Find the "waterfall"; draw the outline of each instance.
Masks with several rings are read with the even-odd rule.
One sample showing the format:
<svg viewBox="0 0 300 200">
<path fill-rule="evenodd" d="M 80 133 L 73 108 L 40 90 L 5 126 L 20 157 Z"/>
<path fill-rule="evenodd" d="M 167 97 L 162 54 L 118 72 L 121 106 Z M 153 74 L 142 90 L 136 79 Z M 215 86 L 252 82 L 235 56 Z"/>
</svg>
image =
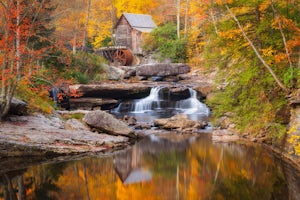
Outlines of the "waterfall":
<svg viewBox="0 0 300 200">
<path fill-rule="evenodd" d="M 204 103 L 200 102 L 197 98 L 197 92 L 194 90 L 190 88 L 189 87 L 190 97 L 190 98 L 183 100 L 178 101 L 176 104 L 176 109 L 183 110 L 181 111 L 185 114 L 196 114 L 208 116 L 210 113 L 209 109 Z"/>
<path fill-rule="evenodd" d="M 196 121 L 201 118 L 208 117 L 210 113 L 209 108 L 205 104 L 200 102 L 197 98 L 197 93 L 194 89 L 189 89 L 190 97 L 186 99 L 182 100 L 176 100 L 172 99 L 172 95 L 168 94 L 168 90 L 163 86 L 157 86 L 152 88 L 149 95 L 144 98 L 131 101 L 125 101 L 119 104 L 119 106 L 111 111 L 113 113 L 118 116 L 122 116 L 127 115 L 135 116 L 138 121 L 151 122 L 158 118 L 164 118 L 173 116 L 180 113 L 187 114 L 189 118 Z"/>
<path fill-rule="evenodd" d="M 134 105 L 134 113 L 143 113 L 149 111 L 151 111 L 155 109 L 159 109 L 161 108 L 160 103 L 161 100 L 159 94 L 162 88 L 165 88 L 161 86 L 156 86 L 158 87 L 153 87 L 150 92 L 150 95 L 142 99 L 136 101 Z"/>
</svg>

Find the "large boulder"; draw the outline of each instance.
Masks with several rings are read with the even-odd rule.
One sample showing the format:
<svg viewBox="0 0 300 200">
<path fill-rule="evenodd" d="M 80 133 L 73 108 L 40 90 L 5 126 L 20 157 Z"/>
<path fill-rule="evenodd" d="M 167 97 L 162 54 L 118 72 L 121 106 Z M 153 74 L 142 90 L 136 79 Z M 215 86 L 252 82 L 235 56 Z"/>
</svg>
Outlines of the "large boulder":
<svg viewBox="0 0 300 200">
<path fill-rule="evenodd" d="M 190 72 L 191 68 L 191 67 L 185 64 L 175 63 L 156 63 L 154 64 L 147 64 L 141 65 L 137 67 L 136 72 L 137 76 L 141 76 L 150 77 L 154 76 L 161 77 L 172 76 L 176 76 L 180 74 L 185 74 Z"/>
<path fill-rule="evenodd" d="M 83 119 L 83 121 L 93 128 L 97 129 L 106 133 L 113 135 L 120 135 L 130 137 L 136 137 L 133 130 L 125 123 L 117 119 L 112 115 L 104 111 L 98 110 L 96 111 L 90 112 L 85 115 Z"/>
<path fill-rule="evenodd" d="M 120 66 L 119 68 L 123 70 L 124 70 L 125 74 L 124 72 L 124 77 L 122 78 L 126 79 L 130 79 L 128 78 L 136 76 L 136 67 L 130 66 Z"/>
<path fill-rule="evenodd" d="M 124 75 L 125 75 L 125 71 L 117 67 L 107 65 L 103 65 L 103 68 L 106 72 L 109 80 L 119 80 L 123 79 Z"/>
<path fill-rule="evenodd" d="M 196 121 L 190 120 L 186 114 L 178 114 L 170 118 L 167 118 L 157 119 L 154 121 L 154 125 L 160 128 L 165 129 L 180 129 L 197 128 L 203 128 L 208 125 L 207 124 L 207 123 L 203 121 Z"/>
<path fill-rule="evenodd" d="M 28 104 L 25 102 L 16 98 L 12 98 L 10 107 L 9 112 L 9 114 L 16 115 L 26 115 L 28 110 Z"/>
</svg>

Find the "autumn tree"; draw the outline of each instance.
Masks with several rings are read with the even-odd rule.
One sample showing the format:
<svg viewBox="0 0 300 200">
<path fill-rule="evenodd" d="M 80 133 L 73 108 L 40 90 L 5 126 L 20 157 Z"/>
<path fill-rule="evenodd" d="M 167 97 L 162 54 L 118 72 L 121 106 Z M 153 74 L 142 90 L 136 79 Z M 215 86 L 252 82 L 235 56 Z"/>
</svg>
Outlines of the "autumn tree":
<svg viewBox="0 0 300 200">
<path fill-rule="evenodd" d="M 73 54 L 76 54 L 78 48 L 83 46 L 84 40 L 84 35 L 86 27 L 85 26 L 87 14 L 88 6 L 88 2 L 80 0 L 74 0 L 71 4 L 69 1 L 65 1 L 53 0 L 57 4 L 57 8 L 55 12 L 56 17 L 55 19 L 56 33 L 55 31 L 56 37 L 59 41 L 63 41 L 63 45 L 68 48 L 71 49 Z"/>
<path fill-rule="evenodd" d="M 218 105 L 214 111 L 217 116 L 220 116 L 227 112 L 233 112 L 232 119 L 240 130 L 258 134 L 266 133 L 271 137 L 280 138 L 285 132 L 286 122 L 285 117 L 278 115 L 279 111 L 288 113 L 287 108 L 287 91 L 292 90 L 300 84 L 296 81 L 299 76 L 299 69 L 296 68 L 298 60 L 299 50 L 299 29 L 299 25 L 296 19 L 299 14 L 298 9 L 292 5 L 279 0 L 275 1 L 265 0 L 267 1 L 249 1 L 245 2 L 237 1 L 220 1 L 208 5 L 209 10 L 213 10 L 215 18 L 214 23 L 209 23 L 202 35 L 202 47 L 208 65 L 214 65 L 219 67 L 221 77 L 227 82 L 224 91 L 220 92 L 214 103 Z"/>
<path fill-rule="evenodd" d="M 92 3 L 90 16 L 90 20 L 88 28 L 88 35 L 92 44 L 94 48 L 97 48 L 102 46 L 106 46 L 113 45 L 112 37 L 113 31 L 113 27 L 117 20 L 116 9 L 113 3 L 113 0 L 93 0 Z"/>
<path fill-rule="evenodd" d="M 1 78 L 1 94 L 0 119 L 4 118 L 8 113 L 10 108 L 12 98 L 13 98 L 16 88 L 22 77 L 23 77 L 31 73 L 36 67 L 36 61 L 41 59 L 45 55 L 46 49 L 44 48 L 47 42 L 47 35 L 51 32 L 49 27 L 46 25 L 49 19 L 49 14 L 52 10 L 51 6 L 49 5 L 50 1 L 39 1 L 33 0 L 29 1 L 19 0 L 6 0 L 0 2 L 0 11 L 4 14 L 1 15 L 0 38 L 0 52 Z"/>
</svg>

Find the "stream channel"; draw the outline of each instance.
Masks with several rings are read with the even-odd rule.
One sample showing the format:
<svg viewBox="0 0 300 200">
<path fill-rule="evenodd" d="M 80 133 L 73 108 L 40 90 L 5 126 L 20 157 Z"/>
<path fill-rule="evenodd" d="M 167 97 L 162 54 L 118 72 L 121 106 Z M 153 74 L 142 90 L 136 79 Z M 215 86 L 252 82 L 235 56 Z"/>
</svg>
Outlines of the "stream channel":
<svg viewBox="0 0 300 200">
<path fill-rule="evenodd" d="M 22 170 L 12 171 L 6 170 L 5 174 L 0 174 L 0 199 L 101 199 L 107 200 L 114 199 L 166 199 L 170 200 L 183 199 L 218 199 L 265 200 L 269 199 L 284 200 L 295 200 L 300 199 L 300 174 L 293 167 L 277 158 L 273 153 L 256 144 L 249 145 L 238 143 L 227 143 L 213 142 L 209 133 L 200 133 L 196 135 L 183 135 L 163 136 L 149 135 L 134 145 L 123 150 L 103 156 L 99 155 L 84 157 L 72 158 L 67 161 L 63 159 L 38 165 L 27 167 Z M 179 113 L 187 114 L 190 118 L 195 120 L 207 118 L 210 112 L 206 105 L 200 102 L 195 91 L 190 89 L 190 97 L 183 100 L 172 100 L 166 95 L 161 93 L 163 87 L 154 87 L 149 96 L 145 98 L 121 103 L 119 107 L 110 111 L 118 117 L 126 115 L 134 116 L 140 122 L 150 122 L 157 118 L 169 117 Z M 25 160 L 17 163 L 29 162 Z"/>
</svg>

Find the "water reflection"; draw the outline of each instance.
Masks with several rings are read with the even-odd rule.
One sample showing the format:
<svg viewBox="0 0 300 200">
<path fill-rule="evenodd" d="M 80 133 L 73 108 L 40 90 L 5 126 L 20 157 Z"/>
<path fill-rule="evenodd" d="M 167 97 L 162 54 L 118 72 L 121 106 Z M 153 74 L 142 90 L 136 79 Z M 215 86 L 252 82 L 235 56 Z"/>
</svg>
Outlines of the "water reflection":
<svg viewBox="0 0 300 200">
<path fill-rule="evenodd" d="M 54 164 L 40 165 L 17 171 L 6 171 L 0 175 L 0 199 L 131 199 L 244 199 L 285 199 L 299 199 L 300 189 L 299 173 L 289 166 L 278 162 L 262 148 L 235 144 L 213 143 L 204 135 L 199 138 L 190 138 L 186 140 L 178 141 L 164 139 L 152 136 L 143 140 L 131 148 L 120 152 L 112 156 L 102 157 L 92 157 L 81 160 Z"/>
</svg>

